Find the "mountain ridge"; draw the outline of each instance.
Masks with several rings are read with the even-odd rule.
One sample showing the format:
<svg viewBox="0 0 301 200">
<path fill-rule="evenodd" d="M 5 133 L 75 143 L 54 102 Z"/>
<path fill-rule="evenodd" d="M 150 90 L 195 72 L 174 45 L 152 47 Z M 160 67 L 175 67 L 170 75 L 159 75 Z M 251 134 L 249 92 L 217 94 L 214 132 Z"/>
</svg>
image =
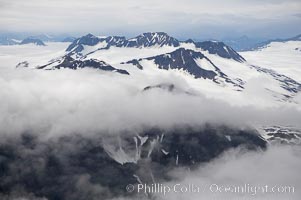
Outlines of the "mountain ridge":
<svg viewBox="0 0 301 200">
<path fill-rule="evenodd" d="M 86 35 L 76 39 L 65 51 L 79 53 L 83 50 L 83 45 L 93 46 L 99 43 L 104 42 L 106 43 L 103 48 L 107 49 L 113 46 L 118 47 L 134 47 L 138 48 L 145 47 L 159 46 L 161 47 L 166 45 L 168 46 L 172 46 L 176 47 L 180 45 L 179 41 L 176 39 L 163 32 L 146 32 L 148 33 L 143 33 L 133 38 L 126 39 L 126 37 L 122 36 L 113 36 L 101 37 L 97 37 L 90 33 Z"/>
</svg>

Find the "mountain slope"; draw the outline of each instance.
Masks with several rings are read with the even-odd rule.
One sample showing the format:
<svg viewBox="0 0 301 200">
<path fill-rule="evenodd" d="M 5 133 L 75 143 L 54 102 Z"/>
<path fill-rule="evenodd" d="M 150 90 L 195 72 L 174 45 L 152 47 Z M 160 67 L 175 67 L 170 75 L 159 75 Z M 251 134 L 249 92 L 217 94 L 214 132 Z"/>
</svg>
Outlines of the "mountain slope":
<svg viewBox="0 0 301 200">
<path fill-rule="evenodd" d="M 263 39 L 257 38 L 251 38 L 245 35 L 237 38 L 226 38 L 222 39 L 223 42 L 228 45 L 232 47 L 234 50 L 239 51 L 243 51 L 250 50 L 250 48 L 254 47 L 254 46 L 263 41 Z"/>
<path fill-rule="evenodd" d="M 84 45 L 93 46 L 97 44 L 101 40 L 95 36 L 91 34 L 87 34 L 87 35 L 81 37 L 73 41 L 72 44 L 70 44 L 66 50 L 67 51 L 72 51 L 79 52 L 83 50 L 84 48 L 83 44 Z"/>
<path fill-rule="evenodd" d="M 20 45 L 29 44 L 34 44 L 38 46 L 46 46 L 44 42 L 39 39 L 28 37 L 30 38 L 26 38 L 19 43 Z"/>
<path fill-rule="evenodd" d="M 214 71 L 208 70 L 202 68 L 196 63 L 195 59 L 204 59 L 208 62 L 210 63 L 210 60 L 203 55 L 202 53 L 189 50 L 182 48 L 180 48 L 168 54 L 159 55 L 154 57 L 146 58 L 148 60 L 154 61 L 155 64 L 158 65 L 158 68 L 167 70 L 170 69 L 177 69 L 186 71 L 191 74 L 196 78 L 215 79 L 213 78 L 217 75 Z"/>
<path fill-rule="evenodd" d="M 122 45 L 125 47 L 146 47 L 159 46 L 161 47 L 166 45 L 169 46 L 178 47 L 180 44 L 178 40 L 174 38 L 163 32 L 147 32 L 149 33 L 144 33 L 134 38 L 129 39 Z"/>
<path fill-rule="evenodd" d="M 141 183 L 150 184 L 155 180 L 159 182 L 170 180 L 170 171 L 182 167 L 192 169 L 221 155 L 225 151 L 242 147 L 251 151 L 262 150 L 266 149 L 266 142 L 253 130 L 232 129 L 227 127 L 213 127 L 207 126 L 202 130 L 187 129 L 181 130 L 172 130 L 167 133 L 161 130 L 153 129 L 144 130 L 136 136 L 126 134 L 121 136 L 122 146 L 114 136 L 106 137 L 100 137 L 105 134 L 99 134 L 92 137 L 81 135 L 68 135 L 60 137 L 56 141 L 50 140 L 40 140 L 36 135 L 25 134 L 16 140 L 5 141 L 0 147 L 2 177 L 1 177 L 0 188 L 9 194 L 15 192 L 22 185 L 22 195 L 28 195 L 30 199 L 44 199 L 57 200 L 68 199 L 72 200 L 113 199 L 126 195 L 131 199 L 140 199 L 136 192 L 129 193 L 125 189 L 126 185 Z M 1 200 L 7 198 L 0 193 Z M 33 198 L 35 195 L 42 198 Z M 12 198 L 16 200 L 25 198 Z M 142 193 L 144 199 L 145 194 Z"/>
<path fill-rule="evenodd" d="M 241 52 L 241 53 L 251 64 L 266 68 L 271 69 L 279 73 L 294 79 L 299 82 L 301 82 L 301 69 L 300 65 L 301 61 L 301 41 L 290 41 L 286 42 L 273 42 L 265 47 L 258 50 L 253 51 Z"/>
<path fill-rule="evenodd" d="M 258 50 L 266 47 L 270 44 L 274 42 L 282 42 L 297 41 L 301 41 L 301 34 L 288 38 L 282 39 L 273 39 L 261 42 L 256 44 L 252 47 L 246 50 L 250 51 L 253 50 Z"/>
<path fill-rule="evenodd" d="M 172 52 L 160 55 L 137 60 L 136 59 L 126 62 L 126 64 L 132 64 L 141 70 L 143 69 L 143 64 L 140 63 L 144 60 L 153 62 L 159 69 L 170 70 L 175 70 L 182 71 L 191 75 L 195 78 L 200 78 L 209 79 L 213 81 L 218 84 L 220 84 L 222 80 L 235 86 L 242 88 L 242 86 L 233 82 L 233 81 L 228 78 L 226 74 L 225 74 L 216 66 L 214 64 L 210 59 L 200 52 L 189 49 L 180 48 Z"/>
<path fill-rule="evenodd" d="M 202 50 L 207 51 L 211 54 L 216 54 L 221 57 L 235 60 L 239 62 L 243 62 L 246 61 L 245 59 L 234 50 L 230 47 L 226 45 L 222 42 L 208 41 L 204 41 L 206 42 L 199 42 L 195 43 L 195 45 L 197 48 L 201 48 Z"/>
<path fill-rule="evenodd" d="M 258 98 L 252 102 L 249 97 L 245 101 L 240 100 L 237 102 L 255 104 L 257 100 L 269 105 L 271 101 L 276 104 L 279 102 L 289 102 L 296 103 L 293 98 L 299 94 L 300 88 L 300 82 L 280 73 L 275 70 L 270 70 L 268 66 L 258 65 L 246 59 L 230 47 L 221 42 L 208 41 L 202 42 L 195 42 L 191 40 L 184 42 L 180 42 L 164 33 L 161 32 L 157 33 L 145 33 L 131 39 L 117 36 L 101 37 L 97 37 L 91 34 L 86 35 L 77 39 L 69 46 L 65 52 L 47 62 L 40 62 L 38 69 L 57 69 L 64 68 L 77 69 L 86 67 L 126 74 L 130 74 L 130 79 L 136 80 L 145 87 L 151 85 L 157 85 L 165 83 L 173 86 L 174 81 L 145 82 L 142 77 L 158 77 L 161 79 L 169 74 L 180 77 L 184 80 L 195 90 L 205 94 L 213 98 L 219 98 L 223 99 L 222 94 L 233 96 L 234 99 L 244 96 L 258 96 L 258 91 L 267 94 L 262 99 Z M 17 66 L 32 66 L 29 61 L 26 65 L 21 64 Z M 19 62 L 24 63 L 24 60 Z"/>
<path fill-rule="evenodd" d="M 42 66 L 39 66 L 38 69 L 54 69 L 67 68 L 72 69 L 89 68 L 93 68 L 105 71 L 109 71 L 116 72 L 121 74 L 125 74 L 129 75 L 129 73 L 125 70 L 117 69 L 106 63 L 102 61 L 96 59 L 80 60 L 73 59 L 71 56 L 65 55 L 62 59 L 54 61 Z"/>
<path fill-rule="evenodd" d="M 170 46 L 175 47 L 179 46 L 179 41 L 163 32 L 147 32 L 149 33 L 144 33 L 136 37 L 129 39 L 124 38 L 126 37 L 115 36 L 101 37 L 97 37 L 91 34 L 88 34 L 82 37 L 75 40 L 66 50 L 66 51 L 75 53 L 79 53 L 83 54 L 83 50 L 85 49 L 85 46 L 92 46 L 96 47 L 88 53 L 101 49 L 107 49 L 111 47 L 131 47 L 135 48 L 150 47 L 155 47 Z"/>
</svg>

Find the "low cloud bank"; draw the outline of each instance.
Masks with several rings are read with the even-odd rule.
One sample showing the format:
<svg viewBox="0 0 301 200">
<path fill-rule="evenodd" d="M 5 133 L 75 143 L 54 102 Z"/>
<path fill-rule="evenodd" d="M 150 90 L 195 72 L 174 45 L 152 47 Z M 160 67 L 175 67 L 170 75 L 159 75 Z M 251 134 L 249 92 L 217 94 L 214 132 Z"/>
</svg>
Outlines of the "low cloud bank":
<svg viewBox="0 0 301 200">
<path fill-rule="evenodd" d="M 58 135 L 74 133 L 91 134 L 103 131 L 114 133 L 124 130 L 138 130 L 145 126 L 158 126 L 166 129 L 178 124 L 195 125 L 200 125 L 208 122 L 211 123 L 228 124 L 236 126 L 245 126 L 257 124 L 286 124 L 298 126 L 301 118 L 301 111 L 292 106 L 287 106 L 271 108 L 263 108 L 252 106 L 232 106 L 222 101 L 208 98 L 200 94 L 194 95 L 178 92 L 170 92 L 159 89 L 143 92 L 143 88 L 149 85 L 161 83 L 160 78 L 149 78 L 142 82 L 131 77 L 109 73 L 103 74 L 94 70 L 84 70 L 78 71 L 68 70 L 46 71 L 19 69 L 9 73 L 0 74 L 0 120 L 1 134 L 10 135 L 19 134 L 28 132 L 43 135 L 47 137 Z M 163 82 L 171 82 L 183 90 L 191 90 L 183 80 L 172 76 Z"/>
<path fill-rule="evenodd" d="M 178 188 L 179 192 L 169 192 L 164 195 L 160 194 L 156 194 L 159 199 L 168 200 L 176 200 L 185 199 L 189 200 L 204 199 L 298 199 L 301 194 L 301 178 L 299 174 L 301 163 L 301 147 L 279 146 L 272 146 L 266 151 L 261 153 L 257 152 L 251 152 L 243 153 L 238 150 L 231 151 L 226 153 L 221 157 L 202 166 L 197 170 L 193 171 L 181 170 L 176 170 L 170 173 L 178 180 L 170 182 L 164 184 L 171 187 L 177 184 L 184 188 L 182 193 Z M 185 188 L 190 185 L 198 186 L 201 188 L 200 192 L 185 192 Z M 241 187 L 240 192 L 235 192 L 234 187 Z M 258 187 L 256 192 L 254 186 L 265 188 L 267 185 L 267 190 Z M 243 188 L 250 188 L 243 192 Z M 231 190 L 224 189 L 233 187 Z M 283 189 L 286 185 L 286 190 Z"/>
<path fill-rule="evenodd" d="M 44 193 L 51 195 L 55 198 L 56 193 L 65 195 L 72 199 L 97 199 L 101 197 L 108 199 L 118 196 L 112 191 L 113 187 L 107 188 L 98 182 L 110 180 L 102 177 L 117 171 L 122 167 L 127 167 L 111 161 L 107 154 L 99 147 L 101 134 L 117 134 L 126 131 L 135 134 L 145 127 L 158 127 L 168 129 L 178 125 L 200 126 L 206 123 L 224 124 L 241 127 L 262 124 L 293 125 L 298 126 L 301 118 L 300 110 L 293 106 L 272 107 L 266 108 L 251 106 L 232 106 L 221 100 L 211 99 L 199 94 L 191 95 L 191 90 L 185 82 L 177 77 L 169 76 L 164 82 L 171 82 L 181 89 L 174 92 L 158 89 L 142 92 L 143 88 L 163 82 L 161 78 L 151 77 L 143 81 L 112 73 L 104 73 L 94 70 L 82 70 L 78 71 L 68 70 L 46 71 L 19 69 L 0 74 L 0 135 L 3 139 L 0 144 L 1 152 L 6 155 L 0 158 L 1 168 L 9 167 L 10 172 L 16 172 L 16 177 L 7 177 L 7 183 L 13 183 L 14 188 L 1 188 L 5 191 L 9 189 L 13 192 L 7 196 L 0 196 L 3 199 L 21 195 L 29 199 L 41 199 L 39 194 L 28 194 L 21 185 L 16 184 L 19 180 L 18 172 L 22 173 L 23 181 L 34 186 L 39 185 L 45 189 Z M 193 171 L 177 170 L 169 172 L 173 180 L 164 184 L 171 185 L 177 183 L 186 184 L 209 185 L 214 183 L 223 185 L 230 184 L 246 184 L 291 185 L 295 187 L 295 192 L 293 198 L 300 196 L 300 181 L 299 171 L 301 164 L 299 147 L 270 147 L 266 152 L 247 153 L 239 151 L 231 151 Z M 237 197 L 236 194 L 214 194 L 210 193 L 199 194 L 195 193 L 188 194 L 170 193 L 166 195 L 155 194 L 154 198 L 170 200 L 183 199 L 187 200 L 230 197 Z M 51 188 L 57 185 L 55 181 L 63 181 L 72 181 L 72 186 L 66 184 L 66 188 Z M 60 180 L 50 177 L 68 169 L 67 177 L 62 176 Z M 112 162 L 115 168 L 103 170 L 104 162 Z M 39 139 L 58 137 L 60 141 L 50 140 L 46 142 Z M 132 166 L 127 169 L 129 180 L 135 179 L 130 172 Z M 16 165 L 10 165 L 4 158 L 13 159 Z M 269 198 L 269 195 L 256 196 L 257 199 Z M 283 199 L 283 195 L 277 195 L 272 199 Z M 82 139 L 83 135 L 92 137 L 87 140 Z M 29 135 L 34 138 L 25 139 Z M 49 186 L 44 185 L 45 179 Z M 188 94 L 180 91 L 190 91 Z M 37 142 L 31 143 L 37 137 Z M 117 172 L 113 177 L 119 177 Z M 18 139 L 21 134 L 22 141 Z M 77 191 L 73 193 L 65 192 Z"/>
</svg>

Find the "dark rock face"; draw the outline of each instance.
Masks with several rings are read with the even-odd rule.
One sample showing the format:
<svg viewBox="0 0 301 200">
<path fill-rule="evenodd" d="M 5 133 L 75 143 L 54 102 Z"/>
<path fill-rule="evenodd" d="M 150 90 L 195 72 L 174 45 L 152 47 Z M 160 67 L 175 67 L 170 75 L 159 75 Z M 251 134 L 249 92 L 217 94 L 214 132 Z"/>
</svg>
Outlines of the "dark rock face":
<svg viewBox="0 0 301 200">
<path fill-rule="evenodd" d="M 100 38 L 95 36 L 91 34 L 88 34 L 75 40 L 73 42 L 71 45 L 70 44 L 66 50 L 66 51 L 70 51 L 78 53 L 80 53 L 84 48 L 83 44 L 84 45 L 92 46 L 96 45 L 101 42 L 106 42 L 106 47 L 104 47 L 104 49 L 108 49 L 110 46 L 123 47 L 126 41 L 126 39 L 125 37 L 117 36 L 112 36 Z"/>
<path fill-rule="evenodd" d="M 192 44 L 196 43 L 191 39 L 189 39 L 183 42 L 188 43 L 194 43 Z"/>
<path fill-rule="evenodd" d="M 16 66 L 16 68 L 24 67 L 28 67 L 29 65 L 30 64 L 26 61 L 25 61 L 18 63 Z"/>
<path fill-rule="evenodd" d="M 165 45 L 170 46 L 176 47 L 180 45 L 178 40 L 172 37 L 163 32 L 147 32 L 149 33 L 144 33 L 134 38 L 130 39 L 125 42 L 123 46 L 128 47 L 147 47 L 156 46 L 156 45 L 161 47 Z"/>
<path fill-rule="evenodd" d="M 46 141 L 29 134 L 25 134 L 20 137 L 2 140 L 0 144 L 0 199 L 13 196 L 19 197 L 30 196 L 34 199 L 45 197 L 50 200 L 80 200 L 109 199 L 120 196 L 137 194 L 128 194 L 125 189 L 126 184 L 137 184 L 139 179 L 143 183 L 151 183 L 153 176 L 157 181 L 170 180 L 169 171 L 179 166 L 192 169 L 200 163 L 209 161 L 215 158 L 228 149 L 242 147 L 247 150 L 266 149 L 266 142 L 260 138 L 256 131 L 235 129 L 222 126 L 218 127 L 207 125 L 202 128 L 177 128 L 170 130 L 148 129 L 140 133 L 140 137 L 122 133 L 117 141 L 123 140 L 121 148 L 127 152 L 131 149 L 135 151 L 139 148 L 140 155 L 137 162 L 128 162 L 121 164 L 109 155 L 104 147 L 108 140 L 112 140 L 113 136 L 102 134 L 89 137 L 85 137 L 78 135 L 68 136 Z M 147 138 L 144 142 L 142 137 Z"/>
<path fill-rule="evenodd" d="M 120 64 L 132 64 L 138 68 L 138 69 L 143 70 L 143 66 L 138 62 L 140 61 L 136 59 L 132 59 L 134 60 L 131 60 L 127 62 L 124 63 L 124 62 Z"/>
<path fill-rule="evenodd" d="M 166 90 L 170 92 L 174 91 L 175 89 L 175 85 L 173 84 L 157 84 L 159 85 L 149 86 L 145 87 L 143 90 L 143 91 L 147 91 L 153 89 L 158 89 L 156 88 Z"/>
<path fill-rule="evenodd" d="M 111 47 L 111 46 L 122 47 L 133 47 L 137 48 L 142 47 L 146 47 L 159 46 L 161 47 L 165 45 L 172 46 L 176 47 L 180 45 L 179 41 L 163 32 L 153 32 L 155 33 L 147 32 L 149 33 L 144 33 L 134 38 L 128 39 L 124 37 L 118 36 L 112 36 L 101 38 L 95 36 L 91 34 L 89 34 L 80 38 L 76 39 L 66 50 L 66 51 L 70 51 L 78 53 L 82 51 L 84 47 L 82 46 L 85 45 L 93 46 L 101 42 L 106 42 L 107 46 L 103 48 L 107 49 Z"/>
<path fill-rule="evenodd" d="M 301 143 L 301 130 L 297 128 L 293 127 L 285 126 L 265 126 L 267 127 L 263 127 L 263 130 L 266 134 L 266 136 L 265 136 L 269 142 L 273 143 L 277 143 L 293 145 L 300 145 Z"/>
<path fill-rule="evenodd" d="M 199 52 L 195 52 L 195 51 L 182 48 L 180 48 L 168 54 L 164 54 L 148 58 L 145 59 L 150 60 L 152 60 L 157 64 L 160 69 L 166 69 L 164 70 L 173 69 L 181 69 L 186 71 L 195 76 L 195 78 L 202 78 L 215 79 L 213 78 L 217 75 L 214 71 L 208 70 L 206 70 L 200 67 L 195 61 L 195 59 L 205 59 L 209 61 L 210 63 L 210 60 L 201 53 Z"/>
<path fill-rule="evenodd" d="M 126 40 L 126 38 L 122 36 L 110 36 L 108 37 L 107 37 L 103 39 L 102 40 L 106 41 L 108 45 L 107 48 L 111 47 L 109 46 L 123 47 Z"/>
<path fill-rule="evenodd" d="M 20 44 L 20 45 L 27 44 L 32 44 L 30 43 L 40 46 L 47 46 L 43 43 L 44 42 L 39 39 L 33 38 L 27 38 L 23 40 Z"/>
<path fill-rule="evenodd" d="M 95 36 L 91 34 L 88 34 L 84 36 L 73 41 L 73 43 L 67 47 L 66 51 L 70 51 L 72 50 L 76 52 L 79 52 L 83 50 L 84 49 L 83 45 L 87 45 L 92 46 L 97 45 L 95 44 L 99 43 L 99 38 L 98 38 Z"/>
<path fill-rule="evenodd" d="M 188 95 L 195 95 L 192 92 L 186 91 L 182 89 L 171 83 L 159 83 L 161 84 L 146 86 L 148 87 L 143 88 L 142 92 L 145 92 L 150 91 L 156 89 L 164 90 L 164 91 L 176 93 L 180 93 Z"/>
<path fill-rule="evenodd" d="M 262 139 L 256 131 L 252 130 L 239 130 L 230 128 L 225 126 L 217 127 L 207 125 L 201 130 L 191 128 L 179 129 L 168 132 L 158 138 L 158 131 L 160 134 L 160 131 L 154 129 L 145 133 L 149 138 L 148 142 L 144 145 L 149 145 L 149 141 L 156 140 L 158 143 L 151 156 L 152 162 L 156 162 L 164 165 L 185 166 L 191 166 L 197 165 L 202 162 L 207 162 L 219 155 L 223 152 L 228 149 L 237 147 L 241 145 L 246 149 L 253 150 L 259 148 L 266 149 L 266 141 Z"/>
<path fill-rule="evenodd" d="M 234 50 L 230 47 L 226 45 L 222 42 L 204 41 L 206 42 L 197 42 L 196 41 L 195 46 L 209 52 L 211 54 L 216 54 L 221 57 L 235 60 L 239 62 L 243 62 L 246 60 Z"/>
<path fill-rule="evenodd" d="M 0 189 L 0 194 L 7 195 L 12 191 L 15 193 L 32 193 L 37 197 L 45 197 L 50 200 L 63 200 L 67 199 L 74 200 L 86 200 L 98 198 L 101 199 L 107 199 L 112 198 L 112 192 L 115 195 L 124 191 L 124 185 L 131 183 L 135 183 L 135 179 L 132 175 L 135 169 L 134 164 L 121 165 L 116 162 L 106 154 L 103 148 L 90 139 L 85 139 L 81 137 L 75 137 L 61 138 L 57 141 L 42 142 L 29 135 L 25 135 L 18 141 L 14 141 L 10 144 L 0 146 L 0 155 L 1 159 L 0 166 L 0 174 L 1 178 Z M 98 138 L 97 142 L 101 142 Z"/>
<path fill-rule="evenodd" d="M 129 75 L 129 74 L 126 70 L 118 69 L 117 69 L 106 63 L 105 62 L 94 59 L 84 60 L 77 60 L 68 55 L 67 55 L 63 57 L 61 63 L 53 67 L 53 68 L 57 69 L 64 68 L 76 69 L 85 68 L 93 68 L 106 71 L 110 71 L 117 72 L 117 73 Z M 49 64 L 38 67 L 38 69 L 42 69 L 53 63 L 49 63 Z"/>
<path fill-rule="evenodd" d="M 120 64 L 132 64 L 142 71 L 143 67 L 140 62 L 144 59 L 154 61 L 154 63 L 158 65 L 158 68 L 167 70 L 172 69 L 178 69 L 183 70 L 194 76 L 196 78 L 207 78 L 213 80 L 215 83 L 220 84 L 220 82 L 216 80 L 216 76 L 218 76 L 226 82 L 231 84 L 240 89 L 244 89 L 243 84 L 241 80 L 236 80 L 241 82 L 237 83 L 232 80 L 215 65 L 210 59 L 205 56 L 200 52 L 198 52 L 188 49 L 180 48 L 170 53 L 162 54 L 157 56 L 146 58 L 142 58 L 138 60 L 134 59 Z M 203 69 L 201 65 L 194 59 L 205 59 L 212 67 L 215 71 Z"/>
</svg>

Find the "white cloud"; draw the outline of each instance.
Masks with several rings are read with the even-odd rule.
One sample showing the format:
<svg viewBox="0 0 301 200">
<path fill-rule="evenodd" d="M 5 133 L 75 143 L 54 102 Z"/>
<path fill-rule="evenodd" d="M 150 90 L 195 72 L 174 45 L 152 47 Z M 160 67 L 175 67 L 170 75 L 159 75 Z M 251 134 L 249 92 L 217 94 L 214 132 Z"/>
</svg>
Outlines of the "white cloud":
<svg viewBox="0 0 301 200">
<path fill-rule="evenodd" d="M 252 106 L 232 106 L 222 101 L 206 98 L 202 96 L 191 96 L 184 94 L 171 93 L 158 90 L 143 93 L 140 91 L 150 83 L 171 82 L 185 89 L 189 89 L 183 80 L 173 76 L 153 78 L 149 81 L 142 82 L 129 76 L 101 72 L 94 70 L 60 70 L 52 71 L 21 69 L 13 69 L 0 75 L 0 125 L 2 134 L 18 134 L 26 132 L 32 132 L 48 136 L 75 133 L 81 133 L 85 134 L 101 132 L 106 130 L 114 132 L 126 129 L 134 131 L 144 126 L 158 126 L 168 128 L 178 124 L 201 125 L 207 122 L 218 123 L 224 123 L 237 126 L 241 126 L 253 124 L 287 124 L 298 125 L 301 113 L 293 107 L 282 107 L 260 108 Z"/>
<path fill-rule="evenodd" d="M 294 28 L 291 25 L 298 22 L 298 17 L 295 15 L 300 13 L 300 2 L 295 0 L 287 1 L 254 1 L 233 0 L 221 3 L 220 1 L 200 1 L 192 0 L 180 2 L 176 2 L 171 0 L 163 1 L 156 0 L 148 1 L 129 0 L 101 1 L 96 0 L 80 1 L 73 1 L 69 0 L 59 1 L 36 0 L 22 1 L 19 0 L 15 1 L 2 0 L 0 19 L 0 24 L 3 30 L 50 32 L 80 32 L 123 33 L 135 33 L 150 30 L 161 30 L 171 32 L 177 35 L 186 27 L 198 32 L 198 34 L 213 34 L 214 30 L 204 30 L 204 28 L 213 27 L 216 31 L 219 27 L 222 31 L 226 25 L 234 32 L 240 32 L 233 29 L 251 30 L 267 26 L 264 24 L 269 23 L 274 27 L 278 24 L 290 24 L 290 28 L 295 31 L 300 31 L 300 29 Z"/>
<path fill-rule="evenodd" d="M 301 177 L 297 175 L 301 164 L 301 154 L 300 147 L 280 146 L 271 146 L 266 152 L 241 152 L 238 150 L 231 151 L 226 153 L 219 158 L 204 165 L 193 171 L 181 170 L 176 170 L 170 173 L 176 180 L 171 182 L 165 183 L 166 186 L 170 186 L 171 188 L 176 184 L 180 184 L 182 188 L 193 184 L 201 188 L 200 193 L 194 192 L 180 193 L 170 192 L 165 195 L 158 194 L 160 200 L 176 200 L 181 199 L 192 200 L 215 199 L 219 200 L 226 199 L 297 199 L 299 198 L 301 194 L 300 189 Z M 245 187 L 245 184 L 250 190 L 243 192 L 225 192 L 225 190 L 220 190 L 223 192 L 217 192 L 216 187 Z M 277 191 L 278 186 L 280 191 L 286 186 L 291 187 L 291 192 L 277 192 L 272 193 L 271 191 L 274 186 L 274 191 Z M 255 187 L 263 187 L 268 186 L 268 192 L 262 192 L 262 189 L 257 189 L 255 194 Z"/>
</svg>

